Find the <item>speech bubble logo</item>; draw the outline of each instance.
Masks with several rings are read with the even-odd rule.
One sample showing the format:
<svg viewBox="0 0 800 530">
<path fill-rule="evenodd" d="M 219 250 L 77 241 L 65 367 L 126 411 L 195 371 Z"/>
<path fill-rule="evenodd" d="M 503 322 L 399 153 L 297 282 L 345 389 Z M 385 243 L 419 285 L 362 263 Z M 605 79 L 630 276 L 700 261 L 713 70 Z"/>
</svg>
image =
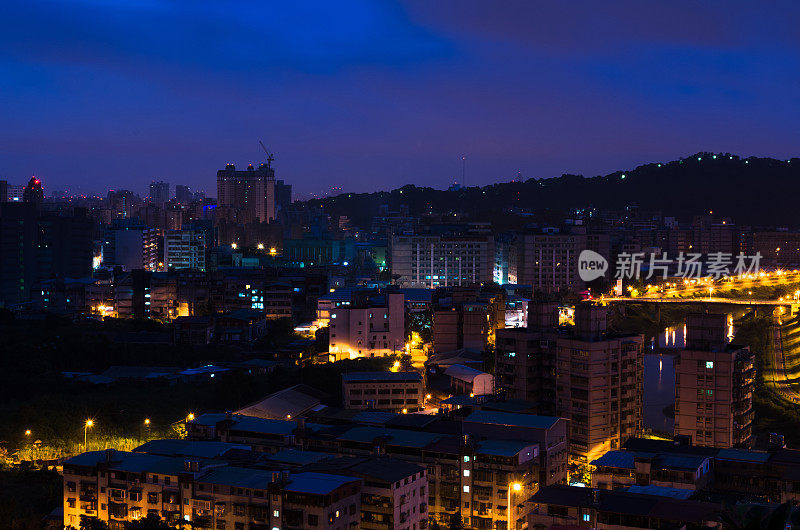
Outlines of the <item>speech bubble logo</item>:
<svg viewBox="0 0 800 530">
<path fill-rule="evenodd" d="M 591 250 L 583 250 L 580 254 L 578 260 L 578 274 L 582 281 L 589 282 L 605 275 L 608 268 L 608 261 L 600 254 Z"/>
</svg>

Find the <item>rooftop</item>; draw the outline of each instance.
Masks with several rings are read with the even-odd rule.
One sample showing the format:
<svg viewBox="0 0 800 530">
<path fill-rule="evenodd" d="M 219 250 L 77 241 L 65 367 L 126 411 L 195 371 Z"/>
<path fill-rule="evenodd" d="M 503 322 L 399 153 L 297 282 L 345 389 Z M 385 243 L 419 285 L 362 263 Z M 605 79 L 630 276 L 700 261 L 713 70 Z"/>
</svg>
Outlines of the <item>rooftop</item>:
<svg viewBox="0 0 800 530">
<path fill-rule="evenodd" d="M 342 380 L 345 382 L 359 382 L 382 381 L 411 381 L 413 382 L 422 381 L 422 375 L 418 372 L 414 371 L 402 372 L 393 372 L 373 371 L 371 372 L 351 372 L 342 374 Z"/>
<path fill-rule="evenodd" d="M 304 472 L 292 475 L 289 483 L 284 488 L 285 491 L 321 495 L 325 495 L 348 483 L 361 480 L 355 477 L 334 475 L 312 472 Z"/>
<path fill-rule="evenodd" d="M 523 414 L 479 410 L 471 413 L 468 417 L 464 419 L 464 422 L 478 423 L 537 429 L 546 429 L 551 427 L 559 421 L 558 417 Z"/>
</svg>

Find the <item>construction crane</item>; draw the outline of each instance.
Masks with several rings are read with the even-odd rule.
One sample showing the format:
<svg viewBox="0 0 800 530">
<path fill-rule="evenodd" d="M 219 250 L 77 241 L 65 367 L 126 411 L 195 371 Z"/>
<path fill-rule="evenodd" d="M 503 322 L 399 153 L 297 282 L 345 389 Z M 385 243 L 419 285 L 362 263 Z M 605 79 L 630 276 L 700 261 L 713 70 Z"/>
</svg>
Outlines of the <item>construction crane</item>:
<svg viewBox="0 0 800 530">
<path fill-rule="evenodd" d="M 274 159 L 273 154 L 270 152 L 268 150 L 261 140 L 259 140 L 259 143 L 261 147 L 267 155 L 267 166 L 271 168 L 271 163 Z"/>
</svg>

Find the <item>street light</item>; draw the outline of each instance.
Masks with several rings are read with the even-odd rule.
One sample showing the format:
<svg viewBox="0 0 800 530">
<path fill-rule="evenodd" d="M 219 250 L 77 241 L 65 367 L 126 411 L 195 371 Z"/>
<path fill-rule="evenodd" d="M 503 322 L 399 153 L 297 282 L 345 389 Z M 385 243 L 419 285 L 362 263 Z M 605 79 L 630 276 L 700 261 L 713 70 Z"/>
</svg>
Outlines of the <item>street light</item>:
<svg viewBox="0 0 800 530">
<path fill-rule="evenodd" d="M 193 421 L 195 418 L 195 414 L 193 413 L 189 413 L 187 416 L 187 421 Z"/>
<path fill-rule="evenodd" d="M 24 434 L 26 435 L 24 436 L 30 436 L 32 433 L 33 432 L 29 429 L 27 429 Z"/>
<path fill-rule="evenodd" d="M 89 428 L 93 427 L 94 423 L 92 419 L 87 419 L 84 426 L 84 451 L 87 451 L 88 449 L 87 441 L 88 431 Z"/>
<path fill-rule="evenodd" d="M 512 495 L 512 490 L 515 492 L 520 492 L 522 488 L 522 484 L 518 482 L 510 483 L 507 492 L 507 530 L 512 530 L 512 506 L 511 499 Z"/>
</svg>

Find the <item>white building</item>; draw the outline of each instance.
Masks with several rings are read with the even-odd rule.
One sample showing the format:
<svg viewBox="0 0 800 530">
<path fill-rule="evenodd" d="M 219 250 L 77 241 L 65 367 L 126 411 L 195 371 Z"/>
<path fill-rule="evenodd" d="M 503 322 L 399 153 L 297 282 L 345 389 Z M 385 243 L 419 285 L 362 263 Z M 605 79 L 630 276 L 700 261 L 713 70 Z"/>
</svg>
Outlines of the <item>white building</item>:
<svg viewBox="0 0 800 530">
<path fill-rule="evenodd" d="M 399 235 L 391 237 L 391 265 L 392 273 L 400 276 L 396 283 L 402 287 L 420 287 L 433 288 L 493 281 L 494 256 L 493 237 L 486 235 L 443 236 L 437 235 Z"/>
<path fill-rule="evenodd" d="M 206 271 L 206 248 L 207 250 L 206 232 L 201 230 L 170 230 L 165 233 L 164 240 L 164 264 L 165 270 L 171 269 L 190 269 L 202 271 Z"/>
<path fill-rule="evenodd" d="M 485 395 L 492 394 L 494 390 L 494 377 L 490 374 L 481 371 L 464 365 L 454 365 L 445 370 L 445 375 L 450 377 L 451 385 L 455 392 L 463 394 Z"/>
<path fill-rule="evenodd" d="M 329 341 L 329 352 L 338 360 L 391 355 L 403 351 L 405 346 L 405 317 L 404 294 L 395 292 L 364 291 L 366 292 L 354 292 L 351 300 L 330 310 Z"/>
</svg>

